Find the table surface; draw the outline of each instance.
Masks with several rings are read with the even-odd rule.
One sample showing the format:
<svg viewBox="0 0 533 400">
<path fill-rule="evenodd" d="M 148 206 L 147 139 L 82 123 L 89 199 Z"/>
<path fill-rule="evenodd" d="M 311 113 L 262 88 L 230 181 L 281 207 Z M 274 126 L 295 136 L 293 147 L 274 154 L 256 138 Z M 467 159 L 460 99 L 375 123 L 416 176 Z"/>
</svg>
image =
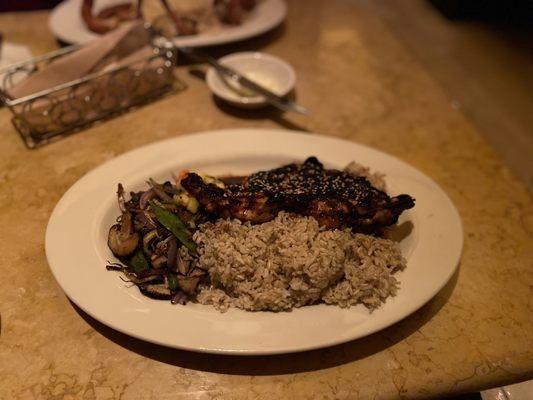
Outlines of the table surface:
<svg viewBox="0 0 533 400">
<path fill-rule="evenodd" d="M 359 1 L 290 1 L 287 24 L 263 37 L 215 50 L 215 54 L 257 48 L 285 58 L 298 72 L 297 94 L 301 103 L 314 111 L 312 117 L 281 115 L 272 110 L 240 112 L 214 102 L 204 83 L 189 73 L 187 65 L 179 68 L 178 73 L 188 89 L 38 150 L 27 150 L 11 125 L 9 111 L 0 108 L 0 225 L 4 227 L 0 248 L 0 399 L 152 399 L 279 398 L 364 399 L 427 398 L 490 387 L 531 377 L 533 372 L 533 283 L 532 246 L 533 220 L 531 194 L 510 172 L 428 74 L 400 44 L 387 27 Z M 63 193 L 86 172 L 121 153 L 155 141 L 196 131 L 251 126 L 305 129 L 363 143 L 384 150 L 414 165 L 441 185 L 455 203 L 461 215 L 466 235 L 460 268 L 448 285 L 428 304 L 396 325 L 365 338 L 330 348 L 300 354 L 245 358 L 196 354 L 153 345 L 119 334 L 85 315 L 69 302 L 50 274 L 44 251 L 44 235 L 48 218 Z M 58 47 L 47 27 L 48 12 L 0 15 L 0 27 L 7 41 L 27 44 L 36 55 Z"/>
</svg>

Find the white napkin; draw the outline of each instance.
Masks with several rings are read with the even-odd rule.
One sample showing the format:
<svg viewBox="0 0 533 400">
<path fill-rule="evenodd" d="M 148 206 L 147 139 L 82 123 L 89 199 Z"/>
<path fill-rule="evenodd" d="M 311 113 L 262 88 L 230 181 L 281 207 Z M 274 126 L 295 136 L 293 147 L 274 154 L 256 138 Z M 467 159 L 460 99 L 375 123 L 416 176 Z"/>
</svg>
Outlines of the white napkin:
<svg viewBox="0 0 533 400">
<path fill-rule="evenodd" d="M 25 61 L 33 57 L 32 53 L 27 46 L 17 44 L 8 42 L 3 42 L 0 51 L 0 70 L 12 64 L 20 62 Z M 14 83 L 18 83 L 22 79 L 25 77 L 21 74 L 18 74 L 13 77 Z M 4 74 L 0 74 L 0 84 L 3 82 Z"/>
<path fill-rule="evenodd" d="M 43 69 L 34 73 L 7 91 L 8 95 L 15 99 L 53 87 L 82 77 L 103 68 L 109 63 L 116 62 L 149 44 L 149 34 L 141 21 L 134 21 L 124 24 L 116 30 L 101 37 L 78 50 L 68 54 L 53 61 Z"/>
</svg>

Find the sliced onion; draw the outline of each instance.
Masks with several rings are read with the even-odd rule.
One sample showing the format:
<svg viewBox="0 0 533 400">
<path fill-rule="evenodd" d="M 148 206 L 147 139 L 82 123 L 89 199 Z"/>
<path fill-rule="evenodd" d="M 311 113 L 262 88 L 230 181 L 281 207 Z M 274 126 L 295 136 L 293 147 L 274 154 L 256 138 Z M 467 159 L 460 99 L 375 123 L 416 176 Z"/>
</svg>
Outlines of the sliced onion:
<svg viewBox="0 0 533 400">
<path fill-rule="evenodd" d="M 154 268 L 157 269 L 158 269 L 166 265 L 167 259 L 167 257 L 163 255 L 159 256 L 156 256 L 151 259 L 151 263 Z"/>
<path fill-rule="evenodd" d="M 176 271 L 177 265 L 177 257 L 178 253 L 177 248 L 177 242 L 176 238 L 172 238 L 168 243 L 167 262 L 168 267 L 173 271 Z"/>
<path fill-rule="evenodd" d="M 177 278 L 178 284 L 181 290 L 187 294 L 191 295 L 194 293 L 197 286 L 201 278 L 197 277 L 178 276 Z"/>
<path fill-rule="evenodd" d="M 207 274 L 205 270 L 199 268 L 195 268 L 190 271 L 188 275 L 190 277 L 202 277 L 206 275 Z"/>
<path fill-rule="evenodd" d="M 171 301 L 172 304 L 180 304 L 185 305 L 187 302 L 188 298 L 186 294 L 181 291 L 179 291 L 173 295 Z"/>
<path fill-rule="evenodd" d="M 158 237 L 158 235 L 157 230 L 154 229 L 146 234 L 143 238 L 143 249 L 145 253 L 145 254 L 150 255 L 154 252 L 150 249 L 150 245 L 152 241 Z"/>
<path fill-rule="evenodd" d="M 136 218 L 138 222 L 140 222 L 142 230 L 143 229 L 148 229 L 152 230 L 157 228 L 157 226 L 155 222 L 149 212 L 145 210 L 142 210 L 136 214 Z"/>
<path fill-rule="evenodd" d="M 179 272 L 183 275 L 187 275 L 190 267 L 190 263 L 182 258 L 178 253 L 176 259 L 177 257 L 177 265 L 176 267 Z"/>
<path fill-rule="evenodd" d="M 138 285 L 139 289 L 143 295 L 154 299 L 165 300 L 170 300 L 172 297 L 172 293 L 165 284 L 161 284 L 153 285 L 150 284 L 146 285 Z"/>
<path fill-rule="evenodd" d="M 139 207 L 144 210 L 145 209 L 147 208 L 148 204 L 148 202 L 156 196 L 156 194 L 154 190 L 152 189 L 150 189 L 146 191 L 140 196 L 139 203 Z"/>
<path fill-rule="evenodd" d="M 174 202 L 173 198 L 168 195 L 163 189 L 161 185 L 157 183 L 152 179 L 150 179 L 149 184 L 151 185 L 152 189 L 159 198 L 164 201 L 168 203 L 174 203 Z"/>
</svg>

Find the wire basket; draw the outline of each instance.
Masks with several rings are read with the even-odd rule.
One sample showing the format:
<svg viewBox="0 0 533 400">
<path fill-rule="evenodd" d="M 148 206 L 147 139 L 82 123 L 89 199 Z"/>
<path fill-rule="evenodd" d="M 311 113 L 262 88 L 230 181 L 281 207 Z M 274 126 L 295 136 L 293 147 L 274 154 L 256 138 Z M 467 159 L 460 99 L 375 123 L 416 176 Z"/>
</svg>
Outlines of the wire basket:
<svg viewBox="0 0 533 400">
<path fill-rule="evenodd" d="M 51 61 L 77 50 L 79 45 L 70 46 L 8 67 L 0 71 L 3 78 L 0 84 L 0 101 L 10 109 L 13 115 L 11 121 L 28 148 L 36 148 L 84 128 L 98 121 L 110 118 L 135 106 L 139 106 L 155 99 L 170 91 L 183 89 L 183 85 L 174 75 L 174 70 L 177 60 L 177 50 L 173 44 L 163 39 L 152 44 L 153 52 L 144 59 L 107 70 L 89 74 L 83 77 L 33 94 L 15 99 L 8 98 L 7 92 L 21 76 L 27 76 L 44 67 Z"/>
</svg>

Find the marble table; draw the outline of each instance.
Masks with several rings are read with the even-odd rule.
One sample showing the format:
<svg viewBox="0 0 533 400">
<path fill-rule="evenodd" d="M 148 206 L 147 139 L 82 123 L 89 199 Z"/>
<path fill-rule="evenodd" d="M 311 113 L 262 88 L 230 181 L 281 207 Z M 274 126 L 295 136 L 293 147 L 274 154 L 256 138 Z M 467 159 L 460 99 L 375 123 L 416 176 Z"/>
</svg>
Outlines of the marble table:
<svg viewBox="0 0 533 400">
<path fill-rule="evenodd" d="M 214 102 L 203 81 L 190 74 L 187 66 L 178 67 L 177 73 L 188 89 L 37 150 L 27 150 L 11 125 L 9 110 L 0 109 L 0 221 L 3 233 L 0 242 L 0 399 L 383 399 L 439 397 L 527 379 L 533 376 L 533 212 L 530 192 L 510 172 L 461 112 L 454 108 L 434 79 L 416 62 L 385 25 L 360 1 L 289 1 L 288 22 L 266 36 L 212 51 L 217 55 L 241 49 L 260 49 L 288 60 L 298 72 L 297 94 L 300 102 L 314 111 L 313 116 L 281 115 L 272 110 L 242 112 Z M 367 144 L 390 153 L 414 165 L 439 183 L 458 207 L 465 229 L 464 253 L 457 274 L 434 299 L 411 316 L 384 331 L 350 343 L 311 352 L 270 357 L 245 358 L 205 355 L 168 349 L 130 338 L 101 325 L 71 304 L 53 279 L 44 254 L 44 232 L 52 209 L 64 192 L 86 172 L 119 154 L 151 142 L 196 131 L 249 126 L 304 129 Z M 0 27 L 6 40 L 27 44 L 36 55 L 58 47 L 47 27 L 48 11 L 19 14 L 0 14 Z"/>
</svg>

